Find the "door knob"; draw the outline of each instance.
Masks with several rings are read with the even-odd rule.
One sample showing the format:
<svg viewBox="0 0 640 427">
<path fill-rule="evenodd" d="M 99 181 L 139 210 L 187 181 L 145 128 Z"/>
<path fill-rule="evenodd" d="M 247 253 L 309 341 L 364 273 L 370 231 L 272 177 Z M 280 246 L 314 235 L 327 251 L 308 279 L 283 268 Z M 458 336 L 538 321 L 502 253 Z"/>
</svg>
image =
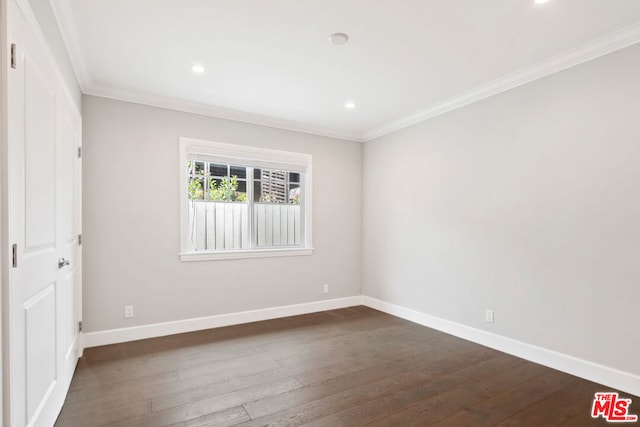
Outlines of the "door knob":
<svg viewBox="0 0 640 427">
<path fill-rule="evenodd" d="M 63 258 L 59 258 L 58 263 L 58 268 L 60 269 L 67 265 L 70 265 L 70 261 Z"/>
</svg>

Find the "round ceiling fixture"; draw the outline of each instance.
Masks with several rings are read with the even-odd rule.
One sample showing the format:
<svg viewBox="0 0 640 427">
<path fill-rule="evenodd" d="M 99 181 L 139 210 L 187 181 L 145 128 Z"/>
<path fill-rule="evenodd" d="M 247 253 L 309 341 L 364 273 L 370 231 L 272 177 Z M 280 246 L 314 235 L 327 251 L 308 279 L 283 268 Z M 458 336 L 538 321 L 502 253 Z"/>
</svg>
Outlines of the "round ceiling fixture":
<svg viewBox="0 0 640 427">
<path fill-rule="evenodd" d="M 549 2 L 549 0 L 535 0 L 533 1 L 537 4 L 543 4 Z"/>
<path fill-rule="evenodd" d="M 356 104 L 352 101 L 347 101 L 344 106 L 346 109 L 351 110 L 355 109 L 356 108 Z"/>
<path fill-rule="evenodd" d="M 203 66 L 196 64 L 195 63 L 192 67 L 192 71 L 199 74 L 204 73 L 205 69 Z"/>
<path fill-rule="evenodd" d="M 330 35 L 329 39 L 332 45 L 343 45 L 347 43 L 349 39 L 348 35 L 345 33 L 334 33 Z"/>
</svg>

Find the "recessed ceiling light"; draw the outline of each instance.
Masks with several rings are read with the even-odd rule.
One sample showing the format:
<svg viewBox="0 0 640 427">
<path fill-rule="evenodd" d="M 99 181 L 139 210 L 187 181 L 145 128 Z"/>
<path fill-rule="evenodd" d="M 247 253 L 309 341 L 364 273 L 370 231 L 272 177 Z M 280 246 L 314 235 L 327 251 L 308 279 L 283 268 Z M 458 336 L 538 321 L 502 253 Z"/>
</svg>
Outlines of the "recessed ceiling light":
<svg viewBox="0 0 640 427">
<path fill-rule="evenodd" d="M 192 71 L 195 73 L 202 73 L 206 70 L 205 69 L 203 66 L 195 64 L 195 65 L 192 66 Z"/>
<path fill-rule="evenodd" d="M 330 42 L 334 45 L 343 45 L 347 43 L 349 39 L 348 35 L 344 33 L 333 33 L 335 34 L 331 34 L 329 38 Z"/>
<path fill-rule="evenodd" d="M 356 104 L 352 101 L 347 101 L 344 105 L 345 108 L 349 110 L 352 110 L 356 108 Z"/>
<path fill-rule="evenodd" d="M 539 4 L 543 4 L 549 2 L 549 0 L 534 0 L 534 3 Z"/>
</svg>

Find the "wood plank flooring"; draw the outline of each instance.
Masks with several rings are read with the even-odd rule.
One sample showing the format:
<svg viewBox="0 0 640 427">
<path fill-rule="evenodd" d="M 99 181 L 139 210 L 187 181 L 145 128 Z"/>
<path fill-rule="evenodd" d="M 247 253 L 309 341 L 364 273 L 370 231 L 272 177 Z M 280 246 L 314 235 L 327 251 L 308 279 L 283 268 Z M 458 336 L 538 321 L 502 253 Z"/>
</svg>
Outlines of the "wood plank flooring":
<svg viewBox="0 0 640 427">
<path fill-rule="evenodd" d="M 579 426 L 607 424 L 603 419 L 592 420 L 590 411 L 595 391 L 614 390 L 364 307 L 349 308 L 134 342 L 87 349 L 77 368 L 67 397 L 56 426 L 267 426 L 511 426 Z M 640 398 L 620 393 L 633 400 L 631 413 L 640 413 Z"/>
</svg>

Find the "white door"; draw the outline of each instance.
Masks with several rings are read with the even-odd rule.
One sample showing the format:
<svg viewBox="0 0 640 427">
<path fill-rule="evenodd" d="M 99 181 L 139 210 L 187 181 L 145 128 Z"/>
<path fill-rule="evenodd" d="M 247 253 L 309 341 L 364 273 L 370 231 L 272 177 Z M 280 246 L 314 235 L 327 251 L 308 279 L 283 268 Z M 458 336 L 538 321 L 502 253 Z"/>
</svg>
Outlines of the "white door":
<svg viewBox="0 0 640 427">
<path fill-rule="evenodd" d="M 16 264 L 9 271 L 8 325 L 9 335 L 9 415 L 12 427 L 53 425 L 63 403 L 80 352 L 78 334 L 80 278 L 79 273 L 80 250 L 78 243 L 79 226 L 80 164 L 77 153 L 80 142 L 80 117 L 66 95 L 63 84 L 39 33 L 14 0 L 8 1 L 8 42 L 15 45 L 15 62 L 8 68 L 7 150 L 8 184 L 8 241 L 15 249 Z"/>
</svg>

